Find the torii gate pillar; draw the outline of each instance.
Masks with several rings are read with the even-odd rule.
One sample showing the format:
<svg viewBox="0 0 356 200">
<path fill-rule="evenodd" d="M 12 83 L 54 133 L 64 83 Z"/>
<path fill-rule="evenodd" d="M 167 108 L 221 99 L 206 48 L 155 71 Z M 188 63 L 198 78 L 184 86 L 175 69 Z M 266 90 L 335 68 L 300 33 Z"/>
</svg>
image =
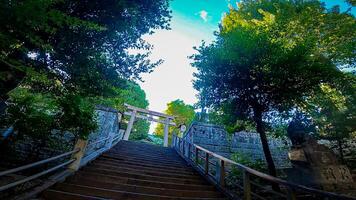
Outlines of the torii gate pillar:
<svg viewBox="0 0 356 200">
<path fill-rule="evenodd" d="M 169 115 L 149 110 L 136 107 L 125 103 L 124 105 L 132 112 L 124 112 L 124 114 L 130 116 L 130 120 L 129 120 L 127 128 L 124 135 L 123 140 L 128 140 L 134 123 L 135 122 L 135 118 L 144 119 L 164 124 L 164 147 L 168 147 L 169 130 L 169 126 L 172 125 L 172 126 L 176 126 L 176 124 L 171 121 L 175 118 L 174 117 Z M 153 118 L 153 116 L 158 117 L 158 120 L 157 118 Z"/>
<path fill-rule="evenodd" d="M 170 119 L 168 118 L 166 118 L 164 126 L 164 147 L 168 147 L 168 141 L 169 131 L 169 127 Z"/>
<path fill-rule="evenodd" d="M 127 140 L 126 141 L 128 140 L 133 126 L 135 119 L 137 111 L 138 110 L 133 110 L 131 115 L 130 120 L 128 124 L 127 128 L 125 132 L 123 140 Z"/>
</svg>

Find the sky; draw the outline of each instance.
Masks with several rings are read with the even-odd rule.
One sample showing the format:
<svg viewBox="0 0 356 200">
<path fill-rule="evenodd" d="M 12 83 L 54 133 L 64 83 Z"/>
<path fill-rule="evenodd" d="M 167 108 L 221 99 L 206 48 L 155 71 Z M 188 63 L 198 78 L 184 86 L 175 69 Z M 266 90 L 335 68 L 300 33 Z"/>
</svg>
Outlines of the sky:
<svg viewBox="0 0 356 200">
<path fill-rule="evenodd" d="M 196 96 L 197 92 L 193 88 L 192 82 L 194 69 L 190 66 L 191 60 L 187 58 L 194 53 L 193 46 L 199 46 L 202 40 L 208 41 L 212 41 L 214 37 L 213 32 L 218 29 L 218 25 L 223 13 L 227 11 L 228 7 L 228 1 L 222 0 L 175 0 L 171 2 L 172 17 L 171 24 L 171 30 L 158 30 L 152 35 L 147 35 L 142 38 L 154 45 L 151 57 L 152 60 L 164 59 L 164 63 L 154 69 L 152 73 L 143 75 L 144 82 L 139 84 L 145 92 L 149 101 L 149 109 L 161 112 L 165 110 L 168 102 L 178 99 L 182 99 L 185 103 L 192 104 L 197 102 Z"/>
<path fill-rule="evenodd" d="M 149 109 L 160 112 L 165 110 L 168 102 L 178 99 L 180 99 L 189 104 L 193 104 L 197 102 L 196 96 L 197 92 L 193 88 L 192 84 L 194 68 L 190 66 L 191 60 L 187 57 L 195 53 L 193 46 L 199 46 L 203 40 L 209 43 L 214 39 L 213 32 L 218 30 L 218 25 L 224 13 L 228 11 L 229 0 L 172 0 L 170 7 L 172 11 L 171 30 L 157 30 L 154 34 L 142 36 L 145 40 L 154 46 L 151 57 L 152 60 L 164 59 L 164 63 L 155 68 L 154 72 L 142 75 L 144 82 L 139 84 L 146 93 L 149 103 Z M 339 4 L 342 10 L 346 10 L 346 4 L 339 0 L 325 0 L 327 7 Z M 230 2 L 237 2 L 232 0 Z"/>
</svg>

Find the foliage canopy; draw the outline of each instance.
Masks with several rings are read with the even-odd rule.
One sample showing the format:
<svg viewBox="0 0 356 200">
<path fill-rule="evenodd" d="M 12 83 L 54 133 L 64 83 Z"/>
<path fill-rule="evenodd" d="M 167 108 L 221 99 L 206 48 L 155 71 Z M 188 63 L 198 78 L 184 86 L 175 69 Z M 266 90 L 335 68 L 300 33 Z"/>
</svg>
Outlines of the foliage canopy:
<svg viewBox="0 0 356 200">
<path fill-rule="evenodd" d="M 233 9 L 224 17 L 215 41 L 210 45 L 203 44 L 195 50 L 199 52 L 192 56 L 193 61 L 192 65 L 199 71 L 195 74 L 196 80 L 193 86 L 200 92 L 208 106 L 218 107 L 226 103 L 234 105 L 237 114 L 243 118 L 249 118 L 255 122 L 257 131 L 260 135 L 270 174 L 276 175 L 275 169 L 269 149 L 265 132 L 265 122 L 266 114 L 271 111 L 287 112 L 294 108 L 300 103 L 305 101 L 307 97 L 313 97 L 322 85 L 328 84 L 332 87 L 337 87 L 339 83 L 348 84 L 345 80 L 345 74 L 338 69 L 337 65 L 344 64 L 354 64 L 355 52 L 355 31 L 356 25 L 354 17 L 348 13 L 341 13 L 336 9 L 327 10 L 323 4 L 318 1 L 288 1 L 282 0 L 260 1 L 247 0 L 240 3 L 238 9 Z"/>
</svg>

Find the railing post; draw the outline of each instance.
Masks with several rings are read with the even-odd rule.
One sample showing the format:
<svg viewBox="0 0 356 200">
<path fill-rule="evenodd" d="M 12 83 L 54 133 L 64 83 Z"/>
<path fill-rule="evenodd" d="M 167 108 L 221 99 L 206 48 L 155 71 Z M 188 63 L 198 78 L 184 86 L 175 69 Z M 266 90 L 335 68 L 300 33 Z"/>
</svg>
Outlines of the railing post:
<svg viewBox="0 0 356 200">
<path fill-rule="evenodd" d="M 205 175 L 208 175 L 209 169 L 209 156 L 208 152 L 204 152 L 206 153 L 205 158 Z"/>
<path fill-rule="evenodd" d="M 175 142 L 176 138 L 174 133 L 172 136 L 172 140 L 171 147 L 174 147 L 175 146 Z"/>
<path fill-rule="evenodd" d="M 218 183 L 223 187 L 224 187 L 225 183 L 225 163 L 224 161 L 219 159 L 219 160 L 216 161 L 216 171 L 215 178 Z"/>
<path fill-rule="evenodd" d="M 180 141 L 178 137 L 176 136 L 175 149 L 178 150 L 179 150 L 179 141 Z"/>
<path fill-rule="evenodd" d="M 297 199 L 296 196 L 295 190 L 292 188 L 288 187 L 287 196 L 287 200 L 296 200 Z"/>
<path fill-rule="evenodd" d="M 220 160 L 220 181 L 219 181 L 221 186 L 224 187 L 225 185 L 225 162 L 222 160 Z"/>
<path fill-rule="evenodd" d="M 78 140 L 75 145 L 74 150 L 79 149 L 79 151 L 77 153 L 73 154 L 72 158 L 73 158 L 76 160 L 68 166 L 68 170 L 69 169 L 73 171 L 77 171 L 80 167 L 81 162 L 83 157 L 84 157 L 85 152 L 88 141 L 87 140 L 79 139 Z"/>
<path fill-rule="evenodd" d="M 188 142 L 188 160 L 192 159 L 191 158 L 191 143 Z"/>
<path fill-rule="evenodd" d="M 199 150 L 196 146 L 195 153 L 195 160 L 197 167 L 199 164 Z"/>
<path fill-rule="evenodd" d="M 183 138 L 182 143 L 182 153 L 185 158 L 185 141 Z"/>
<path fill-rule="evenodd" d="M 180 154 L 181 152 L 181 139 L 179 137 L 178 144 L 178 150 Z"/>
<path fill-rule="evenodd" d="M 109 138 L 106 142 L 106 149 L 109 150 L 112 146 L 115 135 L 115 132 L 111 131 L 109 134 L 108 138 L 109 136 Z"/>
<path fill-rule="evenodd" d="M 251 200 L 251 188 L 250 177 L 249 173 L 245 170 L 243 170 L 243 184 L 244 196 L 243 194 L 244 198 L 242 199 L 247 200 Z"/>
</svg>

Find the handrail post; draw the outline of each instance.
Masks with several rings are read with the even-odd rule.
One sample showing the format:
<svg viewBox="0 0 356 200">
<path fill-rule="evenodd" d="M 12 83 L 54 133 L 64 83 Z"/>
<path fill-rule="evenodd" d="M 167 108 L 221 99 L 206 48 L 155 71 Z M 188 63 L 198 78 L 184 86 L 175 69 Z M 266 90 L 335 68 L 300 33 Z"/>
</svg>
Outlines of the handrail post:
<svg viewBox="0 0 356 200">
<path fill-rule="evenodd" d="M 191 158 L 191 145 L 188 141 L 188 160 L 192 159 Z"/>
<path fill-rule="evenodd" d="M 180 154 L 181 152 L 181 142 L 182 142 L 180 138 L 179 137 L 178 144 L 178 148 Z"/>
<path fill-rule="evenodd" d="M 208 152 L 204 152 L 206 153 L 205 158 L 205 175 L 208 175 L 209 169 L 209 153 Z"/>
<path fill-rule="evenodd" d="M 251 200 L 251 188 L 250 177 L 249 173 L 245 170 L 243 170 L 243 197 L 244 200 Z"/>
<path fill-rule="evenodd" d="M 107 141 L 106 145 L 106 149 L 109 150 L 112 146 L 115 135 L 115 133 L 116 132 L 110 131 L 108 135 L 109 139 Z"/>
<path fill-rule="evenodd" d="M 75 145 L 74 149 L 79 149 L 79 151 L 77 153 L 73 154 L 72 158 L 73 158 L 76 160 L 68 166 L 68 170 L 69 169 L 73 171 L 77 171 L 80 168 L 82 159 L 84 156 L 86 148 L 88 142 L 87 140 L 79 139 L 78 140 Z"/>
<path fill-rule="evenodd" d="M 182 153 L 185 158 L 185 140 L 183 138 L 182 142 L 183 140 L 182 144 L 183 142 L 182 147 Z"/>
<path fill-rule="evenodd" d="M 297 198 L 296 199 L 296 194 L 294 189 L 290 187 L 288 187 L 287 194 L 287 200 L 296 200 Z"/>
<path fill-rule="evenodd" d="M 199 164 L 199 150 L 197 147 L 195 150 L 195 160 L 197 167 Z"/>
<path fill-rule="evenodd" d="M 176 138 L 174 133 L 172 136 L 172 140 L 171 147 L 174 147 L 175 146 L 175 142 Z"/>
<path fill-rule="evenodd" d="M 215 178 L 218 184 L 219 182 L 220 186 L 224 187 L 225 185 L 225 164 L 224 160 L 218 159 L 216 162 L 216 171 Z"/>
<path fill-rule="evenodd" d="M 225 162 L 222 160 L 220 160 L 220 181 L 219 181 L 221 186 L 224 187 L 225 185 Z"/>
</svg>

